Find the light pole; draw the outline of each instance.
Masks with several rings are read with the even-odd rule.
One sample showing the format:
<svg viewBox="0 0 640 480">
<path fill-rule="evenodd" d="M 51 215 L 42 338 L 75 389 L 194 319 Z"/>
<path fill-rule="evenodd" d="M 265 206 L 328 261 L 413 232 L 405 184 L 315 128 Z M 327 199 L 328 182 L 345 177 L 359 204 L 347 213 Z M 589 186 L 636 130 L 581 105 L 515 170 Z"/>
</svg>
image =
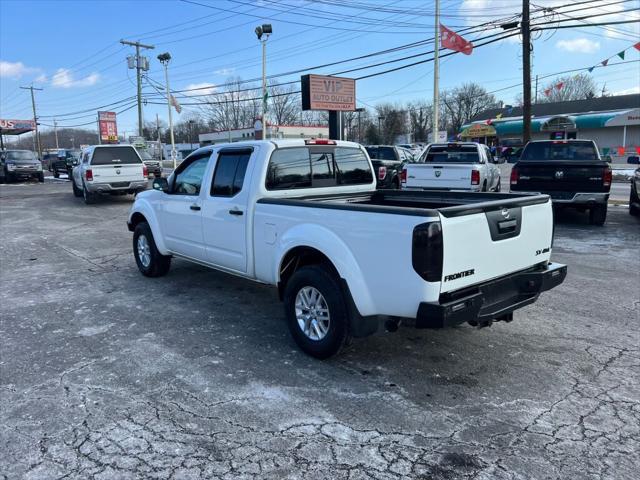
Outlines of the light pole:
<svg viewBox="0 0 640 480">
<path fill-rule="evenodd" d="M 161 54 L 157 57 L 159 61 L 163 64 L 165 71 L 166 89 L 167 97 L 168 113 L 170 134 L 171 146 L 171 160 L 173 164 L 173 169 L 176 170 L 176 152 L 173 127 L 171 106 L 171 96 L 169 83 L 168 70 L 168 65 L 171 59 L 171 55 L 167 52 Z"/>
<path fill-rule="evenodd" d="M 188 120 L 189 134 L 190 149 L 193 150 L 192 134 L 193 124 L 196 122 L 193 120 Z"/>
<path fill-rule="evenodd" d="M 261 119 L 263 131 L 263 139 L 266 139 L 267 135 L 266 115 L 268 94 L 267 94 L 266 71 L 266 43 L 270 34 L 272 34 L 272 24 L 264 24 L 255 28 L 255 32 L 259 41 L 261 42 L 262 46 L 262 112 Z"/>
</svg>

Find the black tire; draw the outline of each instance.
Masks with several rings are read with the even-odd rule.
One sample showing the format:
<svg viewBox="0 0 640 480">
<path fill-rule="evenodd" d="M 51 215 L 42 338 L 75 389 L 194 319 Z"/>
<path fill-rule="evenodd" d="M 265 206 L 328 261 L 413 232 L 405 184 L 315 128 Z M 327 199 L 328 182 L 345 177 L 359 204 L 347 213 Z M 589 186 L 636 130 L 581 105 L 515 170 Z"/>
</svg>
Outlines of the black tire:
<svg viewBox="0 0 640 480">
<path fill-rule="evenodd" d="M 71 178 L 72 187 L 74 196 L 79 198 L 82 197 L 83 197 L 83 191 L 77 187 L 77 186 L 74 180 L 72 179 Z"/>
<path fill-rule="evenodd" d="M 54 178 L 58 179 L 60 176 L 60 175 L 57 169 L 55 168 L 54 167 L 53 174 Z"/>
<path fill-rule="evenodd" d="M 159 277 L 167 274 L 170 268 L 171 262 L 171 257 L 160 254 L 156 246 L 155 241 L 150 226 L 145 222 L 140 222 L 135 228 L 133 238 L 133 249 L 134 255 L 138 268 L 142 274 L 148 277 Z M 138 242 L 141 236 L 144 236 L 148 245 L 150 260 L 148 265 L 141 259 L 138 246 Z"/>
<path fill-rule="evenodd" d="M 499 177 L 498 182 L 496 186 L 494 191 L 497 192 L 501 192 L 501 180 Z"/>
<path fill-rule="evenodd" d="M 603 226 L 606 220 L 607 212 L 607 205 L 601 205 L 590 208 L 589 213 L 589 218 L 590 224 L 599 226 Z"/>
<path fill-rule="evenodd" d="M 83 182 L 83 188 L 82 192 L 84 199 L 85 204 L 89 205 L 90 204 L 94 204 L 96 201 L 96 194 L 90 193 L 87 189 Z"/>
<path fill-rule="evenodd" d="M 482 189 L 481 190 L 482 192 L 486 192 L 487 190 L 487 183 L 486 179 L 483 183 Z"/>
<path fill-rule="evenodd" d="M 640 216 L 640 207 L 638 206 L 640 203 L 640 199 L 632 186 L 631 188 L 629 202 L 629 214 L 633 216 Z"/>
<path fill-rule="evenodd" d="M 293 274 L 286 285 L 284 293 L 284 301 L 285 315 L 289 329 L 297 345 L 306 353 L 316 358 L 325 359 L 337 354 L 350 339 L 349 328 L 350 319 L 344 296 L 338 280 L 337 276 L 328 269 L 319 265 L 302 267 Z M 329 323 L 327 332 L 323 338 L 315 340 L 306 335 L 299 325 L 296 315 L 296 299 L 300 291 L 307 287 L 314 287 L 323 297 L 329 312 Z"/>
<path fill-rule="evenodd" d="M 44 173 L 42 172 L 40 172 L 38 176 L 38 180 L 40 183 L 44 183 Z"/>
</svg>

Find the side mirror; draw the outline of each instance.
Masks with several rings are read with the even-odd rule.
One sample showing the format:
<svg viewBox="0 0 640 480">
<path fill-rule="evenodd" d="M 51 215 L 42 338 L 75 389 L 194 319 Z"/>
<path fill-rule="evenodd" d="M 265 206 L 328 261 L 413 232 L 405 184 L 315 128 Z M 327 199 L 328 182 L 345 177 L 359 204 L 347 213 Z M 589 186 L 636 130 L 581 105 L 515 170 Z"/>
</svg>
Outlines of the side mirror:
<svg viewBox="0 0 640 480">
<path fill-rule="evenodd" d="M 73 159 L 75 160 L 71 160 L 73 161 L 71 162 L 73 166 L 75 166 L 79 165 L 79 161 L 77 159 Z"/>
<path fill-rule="evenodd" d="M 165 193 L 168 193 L 169 189 L 169 185 L 167 179 L 165 178 L 155 178 L 153 181 L 152 185 L 153 189 L 161 191 Z"/>
</svg>

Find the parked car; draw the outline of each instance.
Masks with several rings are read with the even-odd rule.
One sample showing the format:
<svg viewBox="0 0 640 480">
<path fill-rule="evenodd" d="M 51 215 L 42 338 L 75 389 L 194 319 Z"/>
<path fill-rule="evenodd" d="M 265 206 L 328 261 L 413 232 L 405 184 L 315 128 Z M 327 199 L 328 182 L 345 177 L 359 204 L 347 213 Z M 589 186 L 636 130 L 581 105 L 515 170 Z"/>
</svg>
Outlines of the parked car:
<svg viewBox="0 0 640 480">
<path fill-rule="evenodd" d="M 414 158 L 418 158 L 421 154 L 423 151 L 424 147 L 422 147 L 416 144 L 398 144 L 397 146 L 405 149 L 409 151 Z"/>
<path fill-rule="evenodd" d="M 29 150 L 8 150 L 2 152 L 0 159 L 0 181 L 8 183 L 21 178 L 35 178 L 44 183 L 44 175 L 42 165 L 33 152 Z"/>
<path fill-rule="evenodd" d="M 378 189 L 400 189 L 400 176 L 404 164 L 413 160 L 414 158 L 410 151 L 401 147 L 390 145 L 373 145 L 365 147 L 371 160 L 376 176 Z"/>
<path fill-rule="evenodd" d="M 49 164 L 49 168 L 53 173 L 54 178 L 59 178 L 61 172 L 68 175 L 70 181 L 71 179 L 71 172 L 74 166 L 74 159 L 77 162 L 79 155 L 77 151 L 64 149 L 60 149 L 55 155 L 54 157 L 50 157 Z"/>
<path fill-rule="evenodd" d="M 529 192 L 542 193 L 550 195 L 556 208 L 572 207 L 584 211 L 588 210 L 590 215 L 590 224 L 603 225 L 606 220 L 608 202 L 612 179 L 612 171 L 608 163 L 601 159 L 596 144 L 591 140 L 540 140 L 529 142 L 525 147 L 519 161 L 512 167 L 510 183 L 512 192 Z"/>
<path fill-rule="evenodd" d="M 72 176 L 72 186 L 75 197 L 84 197 L 85 203 L 90 204 L 95 202 L 98 194 L 107 194 L 116 195 L 135 194 L 146 189 L 148 185 L 146 168 L 135 148 L 130 145 L 96 145 L 83 149 L 80 162 L 74 161 L 79 164 L 74 166 Z"/>
<path fill-rule="evenodd" d="M 143 149 L 136 148 L 144 164 L 147 168 L 148 174 L 157 177 L 162 176 L 162 168 L 161 164 L 159 160 L 154 160 L 150 153 Z"/>
<path fill-rule="evenodd" d="M 630 164 L 636 164 L 634 165 L 640 164 L 640 156 L 639 156 L 633 155 L 635 156 L 628 156 L 627 159 L 627 163 Z"/>
<path fill-rule="evenodd" d="M 422 189 L 455 190 L 489 192 L 487 191 L 499 192 L 501 188 L 500 170 L 496 163 L 502 163 L 503 160 L 493 157 L 488 147 L 482 144 L 473 142 L 455 142 L 443 144 L 430 144 L 416 162 L 405 165 L 401 177 L 403 189 Z"/>
<path fill-rule="evenodd" d="M 634 216 L 640 216 L 640 168 L 637 168 L 631 180 L 631 187 L 629 203 L 629 213 Z"/>
<path fill-rule="evenodd" d="M 376 189 L 375 172 L 363 147 L 356 143 L 323 139 L 310 140 L 299 139 L 243 142 L 208 146 L 195 151 L 167 178 L 154 179 L 153 190 L 138 194 L 128 217 L 128 229 L 133 232 L 133 254 L 140 273 L 151 278 L 167 274 L 174 256 L 278 288 L 291 334 L 302 350 L 322 359 L 337 353 L 350 337 L 362 337 L 376 332 L 384 323 L 389 331 L 397 328 L 399 318 L 411 318 L 421 328 L 436 328 L 466 323 L 486 327 L 496 320 L 512 320 L 514 311 L 537 300 L 540 293 L 563 282 L 567 266 L 550 263 L 553 229 L 552 207 L 548 196 L 443 192 L 408 192 Z M 380 261 L 390 251 L 394 251 L 394 262 Z"/>
</svg>

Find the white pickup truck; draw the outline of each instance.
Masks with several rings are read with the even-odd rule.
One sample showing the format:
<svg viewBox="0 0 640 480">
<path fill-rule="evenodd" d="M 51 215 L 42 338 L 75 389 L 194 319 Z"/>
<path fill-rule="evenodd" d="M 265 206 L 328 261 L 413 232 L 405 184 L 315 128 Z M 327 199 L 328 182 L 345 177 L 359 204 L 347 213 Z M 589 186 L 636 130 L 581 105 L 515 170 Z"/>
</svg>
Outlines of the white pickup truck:
<svg viewBox="0 0 640 480">
<path fill-rule="evenodd" d="M 148 171 L 140 156 L 134 147 L 130 145 L 98 145 L 86 147 L 82 150 L 80 160 L 75 160 L 71 176 L 71 180 L 73 192 L 76 197 L 84 197 L 85 203 L 90 204 L 95 203 L 97 195 L 102 194 L 121 195 L 138 193 L 146 189 L 148 185 Z"/>
<path fill-rule="evenodd" d="M 322 359 L 337 353 L 349 338 L 369 335 L 384 327 L 395 330 L 400 319 L 410 319 L 419 327 L 444 327 L 466 322 L 479 326 L 490 325 L 493 320 L 511 320 L 513 311 L 534 302 L 541 292 L 555 287 L 565 279 L 566 266 L 550 263 L 553 229 L 552 208 L 548 195 L 480 194 L 476 193 L 377 191 L 371 163 L 363 147 L 351 142 L 305 139 L 244 142 L 203 147 L 188 156 L 170 177 L 154 179 L 154 189 L 138 195 L 128 217 L 128 229 L 133 232 L 133 253 L 140 272 L 149 277 L 167 274 L 173 256 L 277 287 L 285 308 L 286 321 L 295 340 L 305 352 Z"/>
<path fill-rule="evenodd" d="M 406 164 L 401 175 L 401 189 L 426 189 L 493 192 L 501 191 L 500 170 L 497 165 L 501 160 L 495 159 L 486 145 L 473 142 L 454 142 L 443 144 L 430 144 L 416 162 Z"/>
</svg>

